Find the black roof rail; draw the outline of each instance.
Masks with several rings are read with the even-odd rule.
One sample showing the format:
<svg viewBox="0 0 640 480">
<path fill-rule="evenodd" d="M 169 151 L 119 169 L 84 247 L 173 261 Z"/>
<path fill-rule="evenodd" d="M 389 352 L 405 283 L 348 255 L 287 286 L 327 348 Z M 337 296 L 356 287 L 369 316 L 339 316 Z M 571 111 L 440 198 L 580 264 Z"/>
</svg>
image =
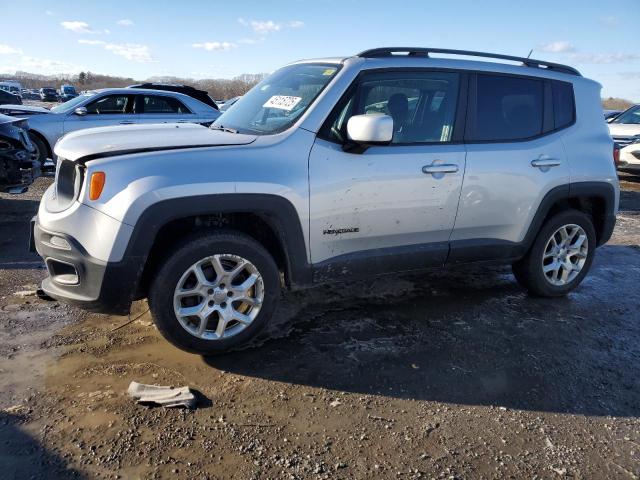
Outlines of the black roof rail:
<svg viewBox="0 0 640 480">
<path fill-rule="evenodd" d="M 580 76 L 579 71 L 572 67 L 566 65 L 523 57 L 500 54 L 482 52 L 462 50 L 434 48 L 394 47 L 385 47 L 367 50 L 359 53 L 355 56 L 366 58 L 388 57 L 398 53 L 418 57 L 429 57 L 430 53 L 455 55 L 481 57 L 519 62 L 528 67 L 539 68 L 543 68 L 559 72 Z"/>
</svg>

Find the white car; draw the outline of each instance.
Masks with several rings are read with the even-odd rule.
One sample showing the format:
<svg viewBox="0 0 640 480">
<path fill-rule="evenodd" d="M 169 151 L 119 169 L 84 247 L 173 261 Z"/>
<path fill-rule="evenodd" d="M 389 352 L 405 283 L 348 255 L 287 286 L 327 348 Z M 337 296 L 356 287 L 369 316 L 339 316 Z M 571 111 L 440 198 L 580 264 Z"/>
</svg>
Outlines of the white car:
<svg viewBox="0 0 640 480">
<path fill-rule="evenodd" d="M 618 166 L 619 169 L 625 171 L 635 171 L 640 173 L 640 105 L 635 105 L 617 116 L 609 122 L 609 131 L 615 143 L 619 145 L 620 149 L 620 156 Z"/>
</svg>

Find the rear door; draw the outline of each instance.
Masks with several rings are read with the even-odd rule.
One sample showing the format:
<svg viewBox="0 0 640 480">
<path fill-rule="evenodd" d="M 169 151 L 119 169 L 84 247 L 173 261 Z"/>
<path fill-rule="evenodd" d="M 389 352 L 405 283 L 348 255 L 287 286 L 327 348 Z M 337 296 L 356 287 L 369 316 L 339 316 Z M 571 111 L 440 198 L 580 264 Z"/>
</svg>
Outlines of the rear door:
<svg viewBox="0 0 640 480">
<path fill-rule="evenodd" d="M 133 124 L 137 123 L 137 116 L 133 111 L 133 101 L 134 95 L 118 93 L 116 94 L 108 94 L 97 97 L 90 97 L 93 99 L 85 105 L 87 111 L 86 115 L 78 115 L 74 112 L 67 114 L 64 123 L 64 133 L 82 129 L 107 126 Z"/>
<path fill-rule="evenodd" d="M 461 141 L 456 141 L 456 125 L 465 109 L 459 110 L 460 101 L 459 94 L 466 78 L 462 73 L 412 69 L 404 71 L 386 70 L 362 74 L 327 120 L 312 149 L 309 160 L 310 194 L 310 238 L 312 263 L 317 265 L 317 274 L 322 275 L 324 271 L 353 274 L 359 269 L 364 273 L 370 272 L 411 270 L 444 263 L 448 249 L 448 242 L 454 223 L 465 166 L 465 148 Z M 347 149 L 346 124 L 352 115 L 381 113 L 391 116 L 394 121 L 394 135 L 391 144 L 371 147 L 362 152 Z"/>
<path fill-rule="evenodd" d="M 570 171 L 562 140 L 561 125 L 555 125 L 552 90 L 560 93 L 570 94 L 573 102 L 572 90 L 568 92 L 560 87 L 551 89 L 553 85 L 562 83 L 533 77 L 479 73 L 471 76 L 465 137 L 467 148 L 466 170 L 457 217 L 452 235 L 450 258 L 451 262 L 482 259 L 509 258 L 522 241 L 543 197 L 553 188 L 570 184 Z M 559 118 L 558 122 L 573 122 L 574 110 L 570 110 L 570 118 Z"/>
<path fill-rule="evenodd" d="M 160 94 L 137 94 L 135 102 L 135 111 L 139 116 L 140 123 L 161 123 L 190 122 L 197 123 L 200 119 L 198 115 L 194 113 L 180 100 L 172 96 Z"/>
</svg>

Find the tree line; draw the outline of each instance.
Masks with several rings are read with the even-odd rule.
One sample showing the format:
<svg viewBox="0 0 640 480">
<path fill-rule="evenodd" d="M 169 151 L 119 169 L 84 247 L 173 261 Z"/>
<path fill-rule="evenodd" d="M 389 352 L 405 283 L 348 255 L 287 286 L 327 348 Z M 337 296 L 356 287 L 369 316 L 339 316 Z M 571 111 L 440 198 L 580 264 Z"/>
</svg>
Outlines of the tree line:
<svg viewBox="0 0 640 480">
<path fill-rule="evenodd" d="M 122 77 L 98 74 L 87 71 L 74 75 L 62 75 L 52 76 L 36 74 L 25 72 L 18 72 L 14 75 L 5 75 L 2 79 L 19 81 L 23 88 L 32 89 L 38 89 L 44 87 L 50 87 L 59 89 L 61 85 L 68 84 L 75 86 L 78 91 L 91 90 L 103 88 L 110 88 L 125 87 L 129 85 L 149 82 L 170 83 L 189 85 L 208 92 L 211 97 L 216 100 L 227 99 L 242 95 L 264 78 L 267 74 L 243 74 L 231 79 L 195 79 L 175 77 L 153 77 L 143 81 L 127 77 Z"/>
</svg>

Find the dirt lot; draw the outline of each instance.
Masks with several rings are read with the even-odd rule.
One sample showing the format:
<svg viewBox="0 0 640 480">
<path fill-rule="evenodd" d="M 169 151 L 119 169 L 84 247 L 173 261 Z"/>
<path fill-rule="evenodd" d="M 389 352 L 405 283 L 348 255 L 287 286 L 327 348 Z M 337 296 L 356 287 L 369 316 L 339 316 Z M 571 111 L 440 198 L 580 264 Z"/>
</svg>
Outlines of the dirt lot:
<svg viewBox="0 0 640 480">
<path fill-rule="evenodd" d="M 31 293 L 45 273 L 37 257 L 26 253 L 28 220 L 37 208 L 37 200 L 50 180 L 40 178 L 25 195 L 0 195 L 0 473 L 1 478 L 489 478 L 636 478 L 640 477 L 640 178 L 625 177 L 619 223 L 611 243 L 598 251 L 592 272 L 579 289 L 565 299 L 548 300 L 529 297 L 519 289 L 507 268 L 469 268 L 427 276 L 384 279 L 286 294 L 276 320 L 259 345 L 221 357 L 205 358 L 180 352 L 159 337 L 142 302 L 134 308 L 144 315 L 126 327 L 127 318 L 85 314 L 65 305 L 39 300 Z M 148 383 L 193 386 L 201 395 L 199 408 L 193 411 L 150 408 L 134 404 L 124 393 L 132 380 Z"/>
</svg>

